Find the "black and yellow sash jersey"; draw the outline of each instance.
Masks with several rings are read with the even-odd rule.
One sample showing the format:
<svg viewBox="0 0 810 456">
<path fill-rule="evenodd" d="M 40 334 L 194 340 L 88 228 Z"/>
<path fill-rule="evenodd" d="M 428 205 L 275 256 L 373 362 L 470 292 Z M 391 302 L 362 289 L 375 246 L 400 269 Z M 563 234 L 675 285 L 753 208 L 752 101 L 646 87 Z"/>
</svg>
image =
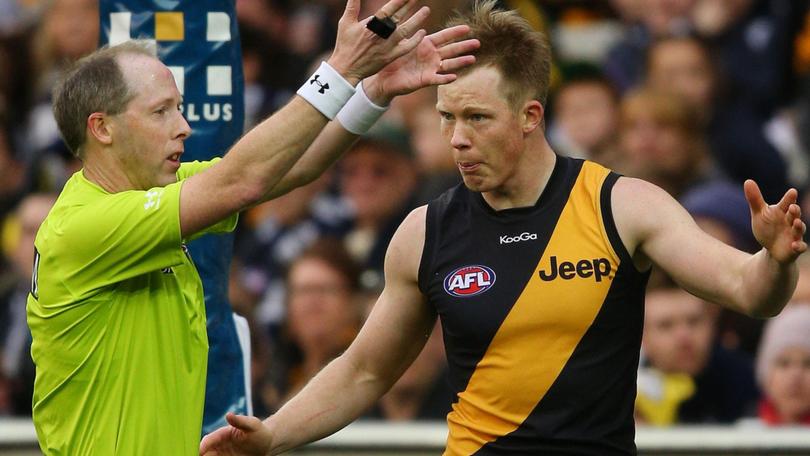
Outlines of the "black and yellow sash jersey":
<svg viewBox="0 0 810 456">
<path fill-rule="evenodd" d="M 441 319 L 452 387 L 457 395 L 448 418 L 449 433 L 445 455 L 626 455 L 635 453 L 633 411 L 643 319 L 644 290 L 648 275 L 637 271 L 614 226 L 609 197 L 618 175 L 594 163 L 558 156 L 549 183 L 534 207 L 494 211 L 480 195 L 458 185 L 427 205 L 425 245 L 419 271 L 419 286 Z"/>
</svg>

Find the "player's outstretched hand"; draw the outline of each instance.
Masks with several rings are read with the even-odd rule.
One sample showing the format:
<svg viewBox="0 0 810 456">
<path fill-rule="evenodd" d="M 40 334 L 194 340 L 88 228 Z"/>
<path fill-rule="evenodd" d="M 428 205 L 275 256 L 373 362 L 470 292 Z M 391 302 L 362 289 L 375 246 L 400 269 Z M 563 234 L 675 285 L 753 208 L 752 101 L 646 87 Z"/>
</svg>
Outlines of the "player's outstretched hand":
<svg viewBox="0 0 810 456">
<path fill-rule="evenodd" d="M 416 48 L 386 66 L 379 72 L 364 81 L 364 88 L 373 101 L 386 105 L 394 96 L 406 94 L 427 86 L 444 84 L 454 81 L 457 77 L 454 72 L 475 62 L 475 57 L 469 54 L 481 45 L 477 39 L 460 40 L 469 34 L 469 26 L 460 25 L 441 30 L 423 38 Z"/>
<path fill-rule="evenodd" d="M 360 0 L 348 0 L 345 9 L 339 22 L 335 48 L 327 62 L 348 80 L 353 83 L 376 73 L 386 65 L 415 48 L 426 34 L 420 27 L 429 14 L 429 7 L 422 7 L 411 14 L 417 0 L 391 0 L 384 4 L 374 15 L 379 18 L 391 18 L 397 25 L 396 29 L 389 38 L 382 38 L 366 28 L 366 24 L 370 21 L 371 17 L 359 20 Z"/>
<path fill-rule="evenodd" d="M 807 250 L 807 243 L 802 239 L 806 230 L 806 225 L 801 219 L 801 209 L 797 203 L 798 193 L 795 189 L 789 189 L 776 205 L 768 205 L 764 200 L 758 185 L 752 180 L 747 180 L 744 184 L 744 191 L 750 207 L 751 212 L 753 233 L 757 240 L 769 253 L 774 260 L 783 264 L 794 261 L 799 255 Z"/>
<path fill-rule="evenodd" d="M 218 429 L 204 437 L 200 445 L 200 456 L 233 456 L 238 455 L 263 456 L 268 454 L 271 443 L 271 434 L 268 428 L 257 417 L 238 415 L 229 412 L 226 416 L 229 425 Z"/>
</svg>

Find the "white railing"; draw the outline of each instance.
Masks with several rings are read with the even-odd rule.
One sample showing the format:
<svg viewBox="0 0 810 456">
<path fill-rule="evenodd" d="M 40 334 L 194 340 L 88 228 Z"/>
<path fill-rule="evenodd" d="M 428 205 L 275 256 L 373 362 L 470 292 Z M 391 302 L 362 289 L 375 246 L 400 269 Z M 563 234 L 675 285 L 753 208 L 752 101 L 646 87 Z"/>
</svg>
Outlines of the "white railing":
<svg viewBox="0 0 810 456">
<path fill-rule="evenodd" d="M 641 454 L 659 454 L 674 452 L 685 455 L 722 454 L 771 454 L 810 455 L 810 427 L 767 428 L 754 425 L 738 425 L 734 426 L 683 426 L 667 428 L 638 427 L 636 441 Z M 375 454 L 398 454 L 409 453 L 438 454 L 443 449 L 447 432 L 446 425 L 439 423 L 405 423 L 357 422 L 311 446 L 303 453 L 336 454 L 354 454 L 358 453 Z M 32 423 L 28 420 L 0 420 L 0 454 L 7 454 L 3 449 L 31 450 L 35 452 L 18 454 L 36 454 L 36 436 Z"/>
</svg>

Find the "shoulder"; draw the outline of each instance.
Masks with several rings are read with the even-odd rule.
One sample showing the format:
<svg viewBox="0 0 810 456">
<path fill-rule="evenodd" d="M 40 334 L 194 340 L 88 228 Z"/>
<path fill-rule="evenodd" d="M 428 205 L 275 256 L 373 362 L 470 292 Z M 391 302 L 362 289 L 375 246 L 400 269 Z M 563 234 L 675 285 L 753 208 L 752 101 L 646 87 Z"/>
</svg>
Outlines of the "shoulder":
<svg viewBox="0 0 810 456">
<path fill-rule="evenodd" d="M 676 228 L 678 224 L 690 223 L 691 219 L 685 209 L 669 194 L 658 186 L 641 179 L 622 176 L 618 178 L 613 187 L 610 198 L 614 221 L 620 236 L 628 251 L 632 253 L 638 246 L 663 229 Z"/>
<path fill-rule="evenodd" d="M 425 240 L 425 227 L 427 212 L 427 206 L 423 205 L 411 211 L 397 229 L 389 244 L 385 262 L 386 278 L 390 273 L 397 274 L 403 274 L 416 280 L 417 275 Z"/>
</svg>

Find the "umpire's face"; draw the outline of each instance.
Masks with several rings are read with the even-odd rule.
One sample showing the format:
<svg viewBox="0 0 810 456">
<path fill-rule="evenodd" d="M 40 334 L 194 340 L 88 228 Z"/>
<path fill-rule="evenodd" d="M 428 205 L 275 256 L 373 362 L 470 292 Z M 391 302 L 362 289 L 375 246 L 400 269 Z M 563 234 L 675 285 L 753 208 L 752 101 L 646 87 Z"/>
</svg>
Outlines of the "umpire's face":
<svg viewBox="0 0 810 456">
<path fill-rule="evenodd" d="M 123 112 L 113 117 L 113 152 L 121 170 L 135 189 L 144 190 L 154 187 L 167 185 L 177 181 L 176 173 L 180 165 L 180 157 L 184 150 L 184 140 L 191 134 L 191 129 L 180 111 L 182 99 L 170 70 L 160 61 L 149 56 L 129 54 L 121 57 L 119 61 L 126 80 L 134 96 Z"/>
<path fill-rule="evenodd" d="M 524 110 L 514 110 L 504 94 L 502 76 L 498 70 L 490 66 L 484 66 L 475 69 L 451 83 L 439 87 L 437 108 L 441 116 L 441 132 L 452 148 L 454 159 L 466 186 L 474 191 L 487 192 L 508 190 L 511 186 L 520 185 L 517 172 L 525 166 L 527 138 L 536 128 L 529 126 Z"/>
</svg>

